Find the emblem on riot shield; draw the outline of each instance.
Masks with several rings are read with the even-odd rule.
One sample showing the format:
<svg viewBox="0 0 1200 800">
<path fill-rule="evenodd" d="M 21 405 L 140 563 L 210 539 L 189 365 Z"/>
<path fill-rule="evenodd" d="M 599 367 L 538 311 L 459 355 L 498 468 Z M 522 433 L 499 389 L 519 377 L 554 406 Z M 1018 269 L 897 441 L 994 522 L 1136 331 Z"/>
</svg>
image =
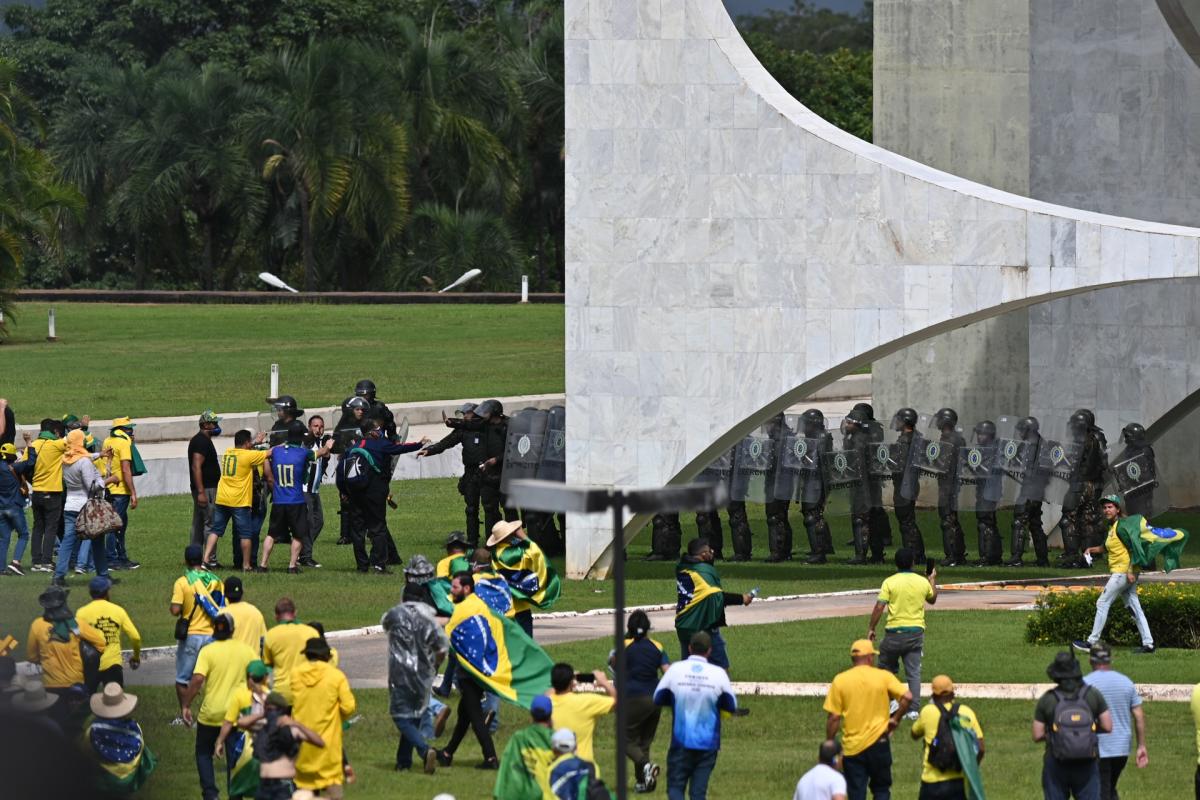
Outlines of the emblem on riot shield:
<svg viewBox="0 0 1200 800">
<path fill-rule="evenodd" d="M 1142 472 L 1140 465 L 1135 461 L 1129 461 L 1126 465 L 1125 469 L 1126 473 L 1130 480 L 1136 483 L 1140 480 Z"/>
<path fill-rule="evenodd" d="M 527 456 L 532 446 L 532 445 L 529 435 L 522 435 L 518 441 L 517 446 L 518 454 L 523 457 Z"/>
<path fill-rule="evenodd" d="M 979 470 L 983 463 L 984 457 L 982 451 L 977 448 L 970 448 L 968 451 L 966 460 L 968 467 L 975 471 Z"/>
<path fill-rule="evenodd" d="M 1051 449 L 1050 454 L 1051 459 L 1054 466 L 1060 466 L 1066 459 L 1066 453 L 1064 447 L 1056 443 Z"/>
<path fill-rule="evenodd" d="M 748 454 L 751 458 L 756 459 L 761 458 L 763 451 L 763 446 L 762 441 L 758 439 L 754 439 L 749 443 Z"/>
<path fill-rule="evenodd" d="M 796 439 L 793 444 L 793 453 L 797 461 L 803 461 L 808 452 L 808 444 L 806 439 Z"/>
<path fill-rule="evenodd" d="M 565 431 L 555 431 L 554 433 L 552 446 L 554 450 L 562 450 L 565 446 Z"/>
<path fill-rule="evenodd" d="M 941 442 L 929 442 L 926 447 L 925 454 L 928 461 L 932 463 L 937 462 L 941 454 Z"/>
<path fill-rule="evenodd" d="M 891 460 L 891 454 L 889 445 L 885 444 L 882 444 L 876 447 L 876 461 L 881 466 L 888 466 Z"/>
<path fill-rule="evenodd" d="M 1003 456 L 1006 461 L 1010 461 L 1014 459 L 1018 456 L 1020 449 L 1019 443 L 1012 440 L 1006 440 L 1004 443 Z"/>
</svg>

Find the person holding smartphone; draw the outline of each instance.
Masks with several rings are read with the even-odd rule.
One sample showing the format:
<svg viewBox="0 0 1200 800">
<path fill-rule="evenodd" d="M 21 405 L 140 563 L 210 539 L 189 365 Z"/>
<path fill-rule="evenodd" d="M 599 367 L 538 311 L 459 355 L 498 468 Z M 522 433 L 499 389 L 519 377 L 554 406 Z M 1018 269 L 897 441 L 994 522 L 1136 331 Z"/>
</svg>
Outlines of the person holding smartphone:
<svg viewBox="0 0 1200 800">
<path fill-rule="evenodd" d="M 613 711 L 617 695 L 617 689 L 601 670 L 597 670 L 589 674 L 576 673 L 571 664 L 559 663 L 552 668 L 551 677 L 552 690 L 550 697 L 553 707 L 553 723 L 560 728 L 567 728 L 575 734 L 577 741 L 577 754 L 582 759 L 594 763 L 593 736 L 597 719 Z M 575 693 L 575 686 L 580 682 L 593 683 L 604 691 L 604 695 L 589 693 Z"/>
<path fill-rule="evenodd" d="M 870 618 L 868 640 L 875 642 L 876 628 L 885 610 L 888 614 L 884 638 L 879 647 L 878 663 L 880 667 L 897 675 L 902 660 L 914 708 L 918 705 L 921 682 L 920 678 L 925 628 L 925 603 L 934 604 L 937 598 L 936 563 L 932 558 L 927 565 L 927 578 L 913 573 L 914 554 L 911 549 L 902 546 L 894 555 L 897 572 L 884 581 Z M 915 709 L 906 716 L 911 720 L 918 718 Z"/>
</svg>

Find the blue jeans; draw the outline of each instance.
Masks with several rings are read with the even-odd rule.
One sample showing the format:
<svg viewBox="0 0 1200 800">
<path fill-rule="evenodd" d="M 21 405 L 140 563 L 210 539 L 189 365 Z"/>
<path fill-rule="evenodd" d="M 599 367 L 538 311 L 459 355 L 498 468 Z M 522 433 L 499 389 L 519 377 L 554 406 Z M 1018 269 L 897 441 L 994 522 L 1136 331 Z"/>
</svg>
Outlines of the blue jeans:
<svg viewBox="0 0 1200 800">
<path fill-rule="evenodd" d="M 1137 592 L 1137 582 L 1129 583 L 1125 573 L 1113 573 L 1109 577 L 1104 589 L 1097 601 L 1097 609 L 1092 630 L 1088 638 L 1089 643 L 1095 643 L 1101 638 L 1111 606 L 1121 597 L 1132 614 L 1143 644 L 1148 647 L 1153 646 L 1153 639 L 1147 620 L 1141 607 Z"/>
<path fill-rule="evenodd" d="M 493 713 L 492 720 L 488 727 L 489 733 L 495 734 L 499 727 L 500 723 L 500 699 L 496 694 L 489 692 L 484 692 L 482 703 L 482 707 L 485 718 L 489 711 Z"/>
<path fill-rule="evenodd" d="M 194 753 L 203 800 L 219 800 L 220 792 L 217 785 L 213 761 L 216 742 L 220 731 L 220 726 L 213 726 L 197 723 L 196 728 L 196 737 Z M 232 765 L 230 760 L 226 759 L 225 769 L 227 786 Z"/>
<path fill-rule="evenodd" d="M 64 533 L 60 546 L 54 574 L 55 578 L 65 578 L 74 551 L 78 548 L 79 556 L 76 563 L 83 566 L 85 558 L 90 556 L 95 558 L 98 576 L 106 576 L 108 572 L 106 552 L 104 547 L 89 548 L 86 553 L 83 546 L 90 546 L 91 540 L 82 540 L 77 536 L 76 523 L 79 512 L 75 511 L 65 511 L 64 516 Z"/>
<path fill-rule="evenodd" d="M 434 734 L 435 722 L 436 717 L 447 705 L 436 698 L 431 696 L 428 704 L 421 718 L 419 730 L 424 739 L 429 740 L 436 738 Z"/>
<path fill-rule="evenodd" d="M 0 509 L 0 569 L 4 568 L 8 561 L 7 553 L 12 531 L 17 531 L 17 541 L 13 553 L 13 560 L 20 562 L 29 540 L 29 530 L 23 507 Z"/>
<path fill-rule="evenodd" d="M 730 664 L 727 653 L 726 644 L 717 627 L 707 631 L 711 638 L 712 644 L 712 649 L 708 659 L 709 663 L 719 666 L 726 670 L 730 669 Z M 690 654 L 689 650 L 690 638 L 697 631 L 677 629 L 677 634 L 681 647 L 681 660 L 686 660 Z"/>
<path fill-rule="evenodd" d="M 1042 783 L 1044 800 L 1066 800 L 1073 795 L 1076 800 L 1100 800 L 1100 776 L 1098 759 L 1079 762 L 1063 762 L 1048 756 L 1043 761 Z"/>
<path fill-rule="evenodd" d="M 667 800 L 685 800 L 685 790 L 690 786 L 686 796 L 687 800 L 705 800 L 708 782 L 715 765 L 719 751 L 709 751 L 686 749 L 672 742 L 668 752 L 667 769 Z"/>
<path fill-rule="evenodd" d="M 890 739 L 884 738 L 854 756 L 843 756 L 843 770 L 847 785 L 848 800 L 865 800 L 867 794 L 868 784 L 874 800 L 889 800 L 891 796 L 890 789 L 892 785 Z"/>
<path fill-rule="evenodd" d="M 124 565 L 130 561 L 126 548 L 125 541 L 128 519 L 128 511 L 131 497 L 127 495 L 111 495 L 111 502 L 114 509 L 122 520 L 122 528 L 106 536 L 106 553 L 108 563 L 115 565 Z"/>
<path fill-rule="evenodd" d="M 401 735 L 396 754 L 396 768 L 403 770 L 411 768 L 413 764 L 412 755 L 414 748 L 417 752 L 419 757 L 424 759 L 429 749 L 429 745 L 422 731 L 422 717 L 392 716 L 393 721 Z"/>
</svg>

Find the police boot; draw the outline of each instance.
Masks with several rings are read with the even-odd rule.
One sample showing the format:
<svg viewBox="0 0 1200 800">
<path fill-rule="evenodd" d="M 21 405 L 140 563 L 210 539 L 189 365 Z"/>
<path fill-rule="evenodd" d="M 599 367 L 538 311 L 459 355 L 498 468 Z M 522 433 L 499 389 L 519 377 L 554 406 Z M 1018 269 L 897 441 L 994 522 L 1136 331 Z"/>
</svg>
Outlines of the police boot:
<svg viewBox="0 0 1200 800">
<path fill-rule="evenodd" d="M 670 559 L 666 552 L 666 540 L 667 536 L 666 529 L 667 524 L 665 518 L 660 514 L 656 514 L 652 519 L 651 523 L 652 529 L 652 552 L 643 560 L 650 561 L 665 561 Z"/>
<path fill-rule="evenodd" d="M 996 527 L 994 514 L 980 513 L 977 517 L 977 521 L 980 557 L 973 565 L 978 566 L 996 566 L 1001 564 L 1001 550 L 998 531 Z"/>
<path fill-rule="evenodd" d="M 893 538 L 891 526 L 889 518 L 885 509 L 880 506 L 878 507 L 872 507 L 870 511 L 870 521 L 871 531 L 879 537 L 882 546 L 893 546 Z"/>
<path fill-rule="evenodd" d="M 786 546 L 787 542 L 786 521 L 786 504 L 772 501 L 766 505 L 767 517 L 768 539 L 770 554 L 765 561 L 769 563 L 776 563 L 786 560 L 790 553 Z"/>
<path fill-rule="evenodd" d="M 845 563 L 852 565 L 868 564 L 867 555 L 869 532 L 869 520 L 866 514 L 855 514 L 851 516 L 852 528 L 852 537 L 854 552 L 854 557 Z"/>
<path fill-rule="evenodd" d="M 1011 558 L 1003 565 L 1010 567 L 1024 567 L 1023 554 L 1026 544 L 1027 535 L 1026 522 L 1023 516 L 1019 514 L 1013 518 L 1011 537 Z"/>
<path fill-rule="evenodd" d="M 942 512 L 939 517 L 943 538 L 943 544 L 945 557 L 941 566 L 949 567 L 965 565 L 965 544 L 963 540 L 963 533 L 957 521 L 957 514 L 953 512 Z"/>
<path fill-rule="evenodd" d="M 827 560 L 827 555 L 832 555 L 834 551 L 831 533 L 820 506 L 815 506 L 804 510 L 804 522 L 810 543 L 811 551 L 805 562 L 809 564 L 824 564 Z"/>
<path fill-rule="evenodd" d="M 1087 564 L 1080 555 L 1081 535 L 1079 523 L 1074 510 L 1070 513 L 1065 513 L 1060 521 L 1064 549 L 1063 553 L 1054 565 L 1058 568 L 1070 569 L 1083 567 Z"/>
<path fill-rule="evenodd" d="M 926 559 L 925 548 L 923 537 L 916 522 L 915 513 L 912 516 L 898 520 L 898 525 L 900 529 L 903 545 L 914 552 L 914 562 L 918 563 Z"/>
<path fill-rule="evenodd" d="M 724 532 L 719 514 L 716 510 L 697 513 L 696 518 L 697 530 L 700 537 L 708 539 L 716 559 L 723 559 Z"/>
<path fill-rule="evenodd" d="M 751 557 L 752 544 L 751 540 L 752 536 L 746 512 L 745 502 L 736 501 L 729 504 L 729 519 L 732 543 L 734 553 L 729 561 L 748 561 Z"/>
</svg>

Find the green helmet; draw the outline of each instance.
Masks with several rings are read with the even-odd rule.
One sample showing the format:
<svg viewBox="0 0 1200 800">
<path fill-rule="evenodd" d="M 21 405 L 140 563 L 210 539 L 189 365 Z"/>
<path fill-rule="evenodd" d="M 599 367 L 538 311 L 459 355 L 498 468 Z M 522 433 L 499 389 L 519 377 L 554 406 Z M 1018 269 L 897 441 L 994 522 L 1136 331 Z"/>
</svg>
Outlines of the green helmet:
<svg viewBox="0 0 1200 800">
<path fill-rule="evenodd" d="M 220 418 L 211 409 L 207 409 L 200 415 L 199 420 L 200 423 L 220 423 Z"/>
</svg>

